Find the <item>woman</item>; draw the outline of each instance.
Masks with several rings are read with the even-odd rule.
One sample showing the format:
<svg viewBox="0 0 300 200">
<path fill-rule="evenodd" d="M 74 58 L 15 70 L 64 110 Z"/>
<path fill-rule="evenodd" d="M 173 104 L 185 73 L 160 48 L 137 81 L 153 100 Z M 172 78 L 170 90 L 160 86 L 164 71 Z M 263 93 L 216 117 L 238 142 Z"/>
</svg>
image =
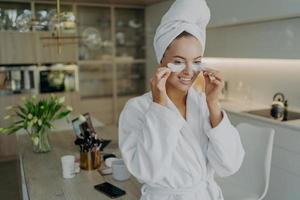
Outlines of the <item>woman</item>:
<svg viewBox="0 0 300 200">
<path fill-rule="evenodd" d="M 154 44 L 157 59 L 160 64 L 151 81 L 151 92 L 147 93 L 142 96 L 134 98 L 128 101 L 121 114 L 119 122 L 119 146 L 124 160 L 128 169 L 143 184 L 141 200 L 223 200 L 220 189 L 214 180 L 214 174 L 221 176 L 230 176 L 240 168 L 244 155 L 244 151 L 237 131 L 231 124 L 226 114 L 218 105 L 218 96 L 224 84 L 222 77 L 219 72 L 207 68 L 203 72 L 205 83 L 205 93 L 198 92 L 191 86 L 199 73 L 194 67 L 200 65 L 204 50 L 205 42 L 205 28 L 209 19 L 209 10 L 204 0 L 177 0 L 165 15 L 155 35 Z M 183 70 L 174 72 L 168 66 L 172 66 L 168 63 L 184 66 Z"/>
</svg>

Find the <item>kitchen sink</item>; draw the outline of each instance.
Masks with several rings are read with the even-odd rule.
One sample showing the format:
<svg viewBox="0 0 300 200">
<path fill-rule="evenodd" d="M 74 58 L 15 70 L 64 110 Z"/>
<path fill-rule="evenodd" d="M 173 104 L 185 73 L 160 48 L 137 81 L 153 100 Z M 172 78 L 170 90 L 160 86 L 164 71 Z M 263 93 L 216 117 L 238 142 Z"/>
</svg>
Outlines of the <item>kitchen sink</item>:
<svg viewBox="0 0 300 200">
<path fill-rule="evenodd" d="M 255 115 L 267 118 L 274 119 L 271 115 L 271 110 L 269 109 L 259 109 L 261 110 L 256 110 L 244 111 L 244 112 Z M 288 111 L 287 114 L 286 119 L 282 120 L 283 121 L 287 121 L 300 119 L 300 113 L 298 112 Z"/>
</svg>

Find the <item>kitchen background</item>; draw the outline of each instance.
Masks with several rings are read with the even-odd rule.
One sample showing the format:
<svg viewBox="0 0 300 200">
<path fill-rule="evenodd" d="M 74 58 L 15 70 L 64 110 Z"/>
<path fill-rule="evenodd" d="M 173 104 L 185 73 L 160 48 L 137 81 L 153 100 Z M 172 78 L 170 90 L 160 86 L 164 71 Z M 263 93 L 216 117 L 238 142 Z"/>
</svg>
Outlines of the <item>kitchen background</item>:
<svg viewBox="0 0 300 200">
<path fill-rule="evenodd" d="M 105 125 L 113 128 L 115 134 L 119 114 L 127 100 L 149 90 L 149 80 L 157 66 L 152 43 L 156 29 L 162 16 L 174 0 L 118 0 L 113 1 L 95 0 L 86 1 L 70 0 L 61 1 L 61 11 L 65 13 L 62 19 L 63 25 L 57 32 L 55 15 L 56 0 L 40 1 L 20 0 L 6 1 L 0 0 L 0 114 L 2 118 L 6 106 L 19 102 L 22 96 L 37 94 L 43 96 L 53 92 L 66 97 L 66 101 L 73 106 L 75 113 L 88 112 Z M 234 102 L 234 107 L 227 107 L 234 123 L 245 121 L 272 127 L 277 130 L 273 155 L 270 187 L 267 199 L 300 199 L 298 188 L 300 181 L 300 129 L 284 126 L 278 123 L 249 118 L 229 111 L 245 105 L 262 105 L 270 108 L 275 92 L 282 92 L 288 100 L 288 108 L 295 111 L 300 111 L 300 94 L 299 90 L 300 64 L 300 2 L 293 0 L 254 0 L 250 1 L 228 0 L 224 1 L 206 0 L 211 9 L 212 17 L 207 30 L 207 43 L 204 61 L 223 72 L 228 87 L 221 102 Z M 15 136 L 0 136 L 0 154 L 5 157 L 16 154 L 15 145 Z M 5 125 L 6 121 L 0 119 L 0 126 Z"/>
</svg>

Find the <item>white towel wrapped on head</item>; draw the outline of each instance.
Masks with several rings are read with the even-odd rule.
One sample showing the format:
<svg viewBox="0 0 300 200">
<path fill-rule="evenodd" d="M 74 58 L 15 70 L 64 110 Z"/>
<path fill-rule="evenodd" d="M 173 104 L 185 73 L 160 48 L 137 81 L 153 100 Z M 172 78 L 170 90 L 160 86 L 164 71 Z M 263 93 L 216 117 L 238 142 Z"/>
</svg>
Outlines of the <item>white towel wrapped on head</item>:
<svg viewBox="0 0 300 200">
<path fill-rule="evenodd" d="M 207 5 L 205 0 L 175 0 L 175 1 L 168 11 L 163 17 L 159 26 L 156 31 L 154 39 L 154 46 L 156 57 L 159 64 L 167 48 L 178 35 L 185 31 L 191 34 L 197 38 L 200 42 L 202 46 L 203 52 L 205 48 L 206 32 L 206 27 L 210 19 L 210 11 Z"/>
</svg>

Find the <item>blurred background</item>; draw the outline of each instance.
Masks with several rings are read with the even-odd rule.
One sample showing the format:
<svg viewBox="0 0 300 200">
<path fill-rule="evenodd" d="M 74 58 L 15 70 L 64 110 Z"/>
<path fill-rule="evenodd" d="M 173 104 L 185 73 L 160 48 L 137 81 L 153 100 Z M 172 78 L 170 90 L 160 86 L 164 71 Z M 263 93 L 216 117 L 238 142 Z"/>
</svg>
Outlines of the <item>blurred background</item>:
<svg viewBox="0 0 300 200">
<path fill-rule="evenodd" d="M 89 112 L 96 121 L 103 125 L 105 131 L 116 139 L 118 118 L 125 104 L 129 99 L 149 91 L 149 80 L 157 66 L 153 46 L 154 34 L 162 16 L 173 2 L 172 0 L 7 0 L 0 0 L 0 127 L 6 126 L 11 121 L 2 119 L 5 115 L 6 107 L 21 102 L 21 98 L 36 95 L 39 99 L 54 94 L 65 97 L 67 104 L 73 107 L 73 115 Z M 223 73 L 226 83 L 221 96 L 221 104 L 228 112 L 233 124 L 246 121 L 271 127 L 277 130 L 274 148 L 269 192 L 266 199 L 278 200 L 287 199 L 300 199 L 299 187 L 300 181 L 300 90 L 300 1 L 290 0 L 254 0 L 250 1 L 230 0 L 223 1 L 207 0 L 211 13 L 211 20 L 207 28 L 207 44 L 203 61 Z M 6 136 L 0 135 L 0 195 L 10 191 L 1 186 L 2 178 L 10 168 L 15 170 L 17 178 L 19 171 L 15 161 L 18 156 L 16 135 Z M 276 99 L 274 95 L 279 92 L 284 95 L 284 99 L 280 99 L 290 111 L 296 113 L 292 120 L 283 120 L 273 119 L 268 112 L 272 104 Z M 196 89 L 203 90 L 204 86 L 201 74 L 195 85 Z M 267 108 L 267 114 L 260 112 L 248 113 Z M 4 182 L 6 188 L 16 188 L 8 185 L 9 181 Z M 12 177 L 11 185 L 17 184 L 16 179 Z M 19 195 L 14 189 L 9 195 Z"/>
</svg>

